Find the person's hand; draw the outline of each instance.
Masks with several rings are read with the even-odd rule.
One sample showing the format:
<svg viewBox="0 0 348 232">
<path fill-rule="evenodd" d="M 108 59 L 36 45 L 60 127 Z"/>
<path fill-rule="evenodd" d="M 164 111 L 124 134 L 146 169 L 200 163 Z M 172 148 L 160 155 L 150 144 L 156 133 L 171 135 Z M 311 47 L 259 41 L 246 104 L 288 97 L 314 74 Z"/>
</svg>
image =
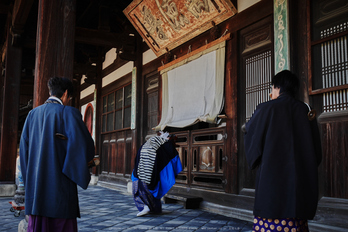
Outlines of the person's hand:
<svg viewBox="0 0 348 232">
<path fill-rule="evenodd" d="M 100 159 L 97 157 L 95 158 L 89 162 L 88 163 L 88 167 L 90 168 L 96 166 L 98 166 L 100 163 Z"/>
</svg>

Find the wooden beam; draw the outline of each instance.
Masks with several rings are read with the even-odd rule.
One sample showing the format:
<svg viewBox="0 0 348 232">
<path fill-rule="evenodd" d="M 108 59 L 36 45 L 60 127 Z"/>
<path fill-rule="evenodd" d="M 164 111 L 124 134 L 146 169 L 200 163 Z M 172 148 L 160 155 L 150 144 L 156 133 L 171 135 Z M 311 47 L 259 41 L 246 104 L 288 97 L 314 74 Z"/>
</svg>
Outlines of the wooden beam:
<svg viewBox="0 0 348 232">
<path fill-rule="evenodd" d="M 85 83 L 83 83 L 80 88 L 81 92 L 82 91 L 86 89 L 90 86 L 91 86 L 91 84 Z"/>
<path fill-rule="evenodd" d="M 117 58 L 119 59 L 115 59 L 114 62 L 102 70 L 102 74 L 101 78 L 102 78 L 108 75 L 124 65 L 130 61 L 121 60 L 123 59 Z"/>
<path fill-rule="evenodd" d="M 94 92 L 81 99 L 80 100 L 80 107 L 89 103 L 93 101 L 94 99 Z M 97 149 L 96 151 L 98 151 Z"/>
<path fill-rule="evenodd" d="M 0 4 L 0 14 L 8 14 L 9 10 L 9 6 L 5 4 L 1 3 Z"/>
<path fill-rule="evenodd" d="M 7 42 L 8 38 L 7 34 L 9 30 L 6 30 L 3 36 L 5 37 L 5 41 L 2 47 L 1 46 L 0 55 L 0 62 L 5 62 L 6 53 L 7 49 L 7 44 L 8 44 Z M 9 25 L 11 18 L 10 12 L 7 12 L 7 18 L 5 23 L 5 27 L 6 29 L 7 25 Z"/>
<path fill-rule="evenodd" d="M 273 0 L 262 0 L 255 4 L 254 5 L 231 18 L 226 21 L 229 25 L 228 26 L 229 31 L 236 31 L 240 30 L 247 25 L 249 25 L 260 20 L 265 17 L 266 17 L 271 13 L 273 13 Z"/>
<path fill-rule="evenodd" d="M 334 91 L 343 90 L 348 88 L 348 84 L 343 84 L 345 85 L 341 85 L 327 88 L 318 89 L 314 90 L 309 90 L 309 94 L 312 95 L 325 93 Z"/>
<path fill-rule="evenodd" d="M 11 32 L 17 33 L 17 31 L 22 31 L 26 23 L 27 19 L 27 18 L 32 7 L 33 3 L 34 0 L 16 0 L 14 4 L 12 16 L 12 29 L 10 30 L 15 30 Z"/>
<path fill-rule="evenodd" d="M 83 28 L 76 27 L 75 32 L 75 41 L 80 43 L 93 45 L 107 47 L 113 48 L 117 48 L 121 47 L 126 44 L 135 44 L 135 40 L 134 36 L 128 36 L 124 34 L 114 33 Z"/>
<path fill-rule="evenodd" d="M 0 51 L 0 61 L 3 62 L 5 61 L 6 54 L 7 48 L 7 43 L 6 40 L 2 47 Z"/>
<path fill-rule="evenodd" d="M 161 71 L 169 67 L 186 59 L 189 57 L 193 56 L 205 50 L 218 44 L 222 42 L 230 39 L 230 33 L 229 33 L 224 36 L 214 41 L 199 48 L 189 53 L 188 54 L 181 57 L 166 64 L 158 68 L 158 71 Z"/>
</svg>

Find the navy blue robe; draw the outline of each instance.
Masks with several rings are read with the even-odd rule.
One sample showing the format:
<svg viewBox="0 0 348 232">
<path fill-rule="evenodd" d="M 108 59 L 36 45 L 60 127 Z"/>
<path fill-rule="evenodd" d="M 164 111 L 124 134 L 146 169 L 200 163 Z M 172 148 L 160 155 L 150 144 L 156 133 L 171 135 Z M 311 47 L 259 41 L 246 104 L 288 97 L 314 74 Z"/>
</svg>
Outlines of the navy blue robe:
<svg viewBox="0 0 348 232">
<path fill-rule="evenodd" d="M 36 215 L 55 218 L 75 218 L 80 216 L 78 200 L 77 185 L 81 186 L 85 190 L 90 182 L 90 173 L 87 164 L 95 155 L 94 142 L 84 123 L 83 124 L 81 113 L 75 108 L 55 103 L 46 103 L 30 111 L 28 115 L 22 132 L 20 144 L 20 157 L 21 169 L 26 192 L 25 193 L 25 213 L 28 215 Z M 57 136 L 56 133 L 64 135 L 66 139 L 61 136 Z"/>
<path fill-rule="evenodd" d="M 318 166 L 321 161 L 321 148 L 320 137 L 318 127 L 316 120 L 310 121 L 307 115 L 309 109 L 304 103 L 295 99 L 288 94 L 284 93 L 276 99 L 258 105 L 251 119 L 246 125 L 246 133 L 244 137 L 245 149 L 247 162 L 251 169 L 257 168 L 255 194 L 254 215 L 265 218 L 289 218 L 312 219 L 315 215 L 318 199 Z"/>
</svg>

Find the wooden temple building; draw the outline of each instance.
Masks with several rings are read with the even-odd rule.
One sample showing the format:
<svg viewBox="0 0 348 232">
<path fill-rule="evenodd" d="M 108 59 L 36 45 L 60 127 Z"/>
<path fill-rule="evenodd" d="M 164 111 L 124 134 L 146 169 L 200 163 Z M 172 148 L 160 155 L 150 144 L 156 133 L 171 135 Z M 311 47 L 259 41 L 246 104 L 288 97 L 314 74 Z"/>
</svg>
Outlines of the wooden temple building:
<svg viewBox="0 0 348 232">
<path fill-rule="evenodd" d="M 96 154 L 101 160 L 101 165 L 90 170 L 94 184 L 127 188 L 131 183 L 130 178 L 136 153 L 141 145 L 158 131 L 163 130 L 176 135 L 178 148 L 183 169 L 170 193 L 203 197 L 201 207 L 235 217 L 250 220 L 252 212 L 255 178 L 255 173 L 249 169 L 245 159 L 242 126 L 251 116 L 257 104 L 269 100 L 270 82 L 273 75 L 284 69 L 288 69 L 299 75 L 301 86 L 298 98 L 315 108 L 321 134 L 323 159 L 319 168 L 320 196 L 318 215 L 315 220 L 317 231 L 328 231 L 347 227 L 348 209 L 348 0 L 114 0 L 0 0 L 0 140 L 0 195 L 10 195 L 14 193 L 16 161 L 21 130 L 27 114 L 33 108 L 43 103 L 48 97 L 47 80 L 53 76 L 64 76 L 72 79 L 77 89 L 71 105 L 80 109 L 83 118 L 95 141 Z"/>
</svg>

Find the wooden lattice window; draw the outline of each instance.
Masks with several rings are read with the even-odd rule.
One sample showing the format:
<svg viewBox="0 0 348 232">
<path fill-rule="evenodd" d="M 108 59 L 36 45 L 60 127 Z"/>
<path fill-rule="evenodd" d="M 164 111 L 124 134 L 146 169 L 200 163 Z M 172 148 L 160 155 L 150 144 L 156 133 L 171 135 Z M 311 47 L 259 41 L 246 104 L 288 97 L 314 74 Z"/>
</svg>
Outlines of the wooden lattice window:
<svg viewBox="0 0 348 232">
<path fill-rule="evenodd" d="M 108 132 L 122 129 L 130 127 L 131 119 L 131 101 L 132 93 L 131 84 L 129 84 L 103 97 L 103 103 L 102 126 L 102 132 Z"/>
<path fill-rule="evenodd" d="M 146 93 L 145 100 L 146 108 L 145 117 L 147 123 L 145 128 L 147 136 L 151 136 L 156 133 L 155 132 L 152 128 L 156 127 L 158 124 L 158 114 L 159 104 L 158 97 L 159 91 L 158 93 L 159 79 L 159 75 L 156 71 L 156 73 L 146 77 L 145 83 L 146 83 L 145 89 Z"/>
<path fill-rule="evenodd" d="M 322 94 L 323 108 L 323 112 L 347 110 L 348 108 L 348 39 L 348 2 L 345 0 L 330 1 L 332 0 L 312 0 L 311 3 L 311 52 L 312 61 L 311 68 L 311 73 L 309 89 L 310 94 Z"/>
<path fill-rule="evenodd" d="M 257 105 L 270 99 L 269 97 L 272 74 L 271 71 L 272 67 L 271 56 L 271 49 L 262 53 L 257 54 L 246 59 L 245 63 L 246 67 L 246 77 L 245 75 L 246 81 L 246 121 L 248 121 L 252 115 Z"/>
</svg>

